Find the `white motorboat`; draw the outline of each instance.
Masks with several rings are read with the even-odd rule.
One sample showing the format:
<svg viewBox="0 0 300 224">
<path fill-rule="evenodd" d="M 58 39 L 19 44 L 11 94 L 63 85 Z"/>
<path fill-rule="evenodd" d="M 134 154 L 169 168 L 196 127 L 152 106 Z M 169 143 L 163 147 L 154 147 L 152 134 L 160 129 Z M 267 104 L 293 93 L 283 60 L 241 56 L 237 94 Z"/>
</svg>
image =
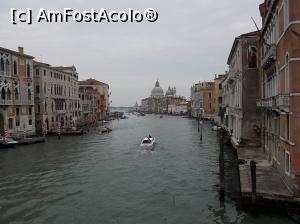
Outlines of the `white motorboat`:
<svg viewBox="0 0 300 224">
<path fill-rule="evenodd" d="M 220 129 L 221 129 L 221 127 L 214 125 L 212 128 L 212 130 L 216 131 Z"/>
<path fill-rule="evenodd" d="M 150 137 L 147 137 L 143 139 L 140 145 L 144 150 L 152 150 L 154 147 L 155 143 L 155 139 L 154 137 L 148 138 Z"/>
</svg>

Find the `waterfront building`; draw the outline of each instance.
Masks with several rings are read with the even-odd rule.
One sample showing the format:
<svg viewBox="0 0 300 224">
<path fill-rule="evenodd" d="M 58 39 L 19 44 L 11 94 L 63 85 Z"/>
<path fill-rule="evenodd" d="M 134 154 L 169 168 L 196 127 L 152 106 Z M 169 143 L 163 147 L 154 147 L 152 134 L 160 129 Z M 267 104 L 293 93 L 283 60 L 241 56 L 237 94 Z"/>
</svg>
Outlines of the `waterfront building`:
<svg viewBox="0 0 300 224">
<path fill-rule="evenodd" d="M 236 146 L 256 144 L 257 138 L 257 126 L 256 99 L 258 96 L 258 72 L 259 60 L 260 58 L 258 53 L 259 45 L 259 32 L 250 32 L 252 33 L 247 33 L 235 38 L 227 63 L 229 66 L 229 71 L 226 77 L 222 82 L 222 104 L 225 111 L 223 114 L 223 124 L 230 134 L 233 145 Z"/>
<path fill-rule="evenodd" d="M 204 118 L 212 118 L 215 112 L 214 105 L 214 83 L 212 82 L 200 82 L 198 83 L 197 83 L 191 87 L 191 107 L 192 111 L 191 112 L 193 117 L 198 117 L 200 116 Z"/>
<path fill-rule="evenodd" d="M 214 115 L 214 119 L 216 123 L 220 123 L 220 116 L 222 100 L 222 93 L 221 91 L 222 87 L 221 82 L 225 79 L 225 75 L 216 75 L 214 81 L 214 110 L 215 114 Z"/>
<path fill-rule="evenodd" d="M 96 90 L 100 95 L 99 105 L 98 112 L 99 110 L 99 115 L 97 116 L 98 120 L 104 120 L 108 118 L 110 111 L 110 98 L 109 100 L 110 94 L 109 89 L 109 85 L 103 82 L 93 79 L 87 79 L 89 80 L 80 81 L 80 87 L 91 87 Z"/>
<path fill-rule="evenodd" d="M 168 108 L 168 114 L 177 115 L 187 115 L 188 113 L 188 103 L 186 100 L 185 102 L 181 102 L 177 104 L 169 105 Z"/>
<path fill-rule="evenodd" d="M 34 64 L 35 98 L 36 126 L 38 131 L 41 132 L 45 126 L 49 132 L 56 132 L 59 124 L 61 128 L 71 128 L 77 125 L 78 117 L 80 116 L 80 112 L 78 92 L 78 75 L 75 66 L 67 67 L 53 67 L 50 65 L 45 63 L 34 61 L 33 66 Z"/>
<path fill-rule="evenodd" d="M 149 110 L 149 99 L 147 98 L 141 100 L 141 105 L 139 110 L 141 111 L 139 112 L 148 112 Z"/>
<path fill-rule="evenodd" d="M 79 92 L 80 104 L 81 111 L 80 124 L 83 125 L 87 124 L 91 124 L 101 119 L 101 105 L 100 100 L 101 102 L 101 96 L 97 89 L 90 86 L 81 86 L 80 84 L 79 88 Z"/>
<path fill-rule="evenodd" d="M 259 84 L 260 92 L 257 105 L 260 109 L 261 121 L 262 145 L 268 155 L 270 161 L 277 167 L 288 186 L 299 194 L 300 174 L 300 139 L 298 136 L 300 132 L 300 80 L 299 76 L 300 72 L 300 0 L 266 0 L 259 7 L 262 18 L 261 40 L 260 44 L 262 57 L 261 64 Z"/>
<path fill-rule="evenodd" d="M 166 114 L 172 111 L 169 107 L 176 106 L 184 102 L 186 102 L 186 100 L 184 97 L 176 95 L 176 87 L 170 88 L 172 87 L 169 87 L 165 95 L 163 90 L 160 86 L 159 81 L 156 81 L 154 88 L 151 91 L 151 95 L 147 98 L 143 99 L 141 105 L 140 109 L 142 112 L 151 113 L 162 113 Z"/>
<path fill-rule="evenodd" d="M 32 135 L 35 134 L 35 121 L 34 98 L 33 61 L 33 57 L 24 53 L 24 49 L 20 46 L 17 51 L 10 50 L 0 47 L 0 95 L 1 93 L 0 102 L 0 133 L 2 136 L 5 128 L 11 137 L 18 137 L 22 136 L 24 132 L 28 135 Z"/>
</svg>

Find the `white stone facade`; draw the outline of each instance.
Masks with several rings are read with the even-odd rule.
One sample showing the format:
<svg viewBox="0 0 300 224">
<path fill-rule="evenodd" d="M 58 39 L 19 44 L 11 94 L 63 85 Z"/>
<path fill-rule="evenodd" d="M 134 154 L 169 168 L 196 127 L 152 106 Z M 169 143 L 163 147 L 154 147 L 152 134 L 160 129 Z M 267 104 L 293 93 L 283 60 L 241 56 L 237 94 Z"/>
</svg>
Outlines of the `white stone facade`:
<svg viewBox="0 0 300 224">
<path fill-rule="evenodd" d="M 36 125 L 40 132 L 45 124 L 48 130 L 51 132 L 55 132 L 57 128 L 58 124 L 60 124 L 61 128 L 70 128 L 76 126 L 79 115 L 80 117 L 80 112 L 78 82 L 78 75 L 74 66 L 70 67 L 52 67 L 46 63 L 35 62 L 34 65 L 35 93 L 36 105 L 35 103 L 36 117 Z"/>
</svg>

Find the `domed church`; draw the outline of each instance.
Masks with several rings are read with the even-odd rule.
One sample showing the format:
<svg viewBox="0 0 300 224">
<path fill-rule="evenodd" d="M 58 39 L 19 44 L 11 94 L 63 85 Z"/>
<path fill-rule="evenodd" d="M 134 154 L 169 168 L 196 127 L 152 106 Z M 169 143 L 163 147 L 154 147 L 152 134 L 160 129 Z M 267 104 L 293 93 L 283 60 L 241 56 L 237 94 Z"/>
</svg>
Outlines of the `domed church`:
<svg viewBox="0 0 300 224">
<path fill-rule="evenodd" d="M 176 89 L 174 86 L 173 88 L 169 87 L 164 95 L 164 91 L 160 86 L 158 79 L 155 84 L 155 86 L 151 91 L 151 96 L 142 100 L 141 107 L 141 111 L 148 113 L 169 113 L 171 106 L 180 105 L 178 104 L 186 102 L 185 98 L 180 96 L 176 96 Z"/>
<path fill-rule="evenodd" d="M 151 94 L 152 97 L 162 97 L 164 96 L 164 92 L 162 88 L 161 88 L 158 80 L 157 80 L 154 88 L 152 89 Z"/>
</svg>

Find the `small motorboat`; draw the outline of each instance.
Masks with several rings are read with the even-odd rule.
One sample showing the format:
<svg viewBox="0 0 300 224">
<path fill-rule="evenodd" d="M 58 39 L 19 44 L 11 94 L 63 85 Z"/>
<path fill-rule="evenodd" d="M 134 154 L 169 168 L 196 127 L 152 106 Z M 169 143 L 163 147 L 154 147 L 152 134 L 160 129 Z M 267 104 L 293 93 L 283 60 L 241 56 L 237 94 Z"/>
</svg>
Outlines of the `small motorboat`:
<svg viewBox="0 0 300 224">
<path fill-rule="evenodd" d="M 112 129 L 108 127 L 103 127 L 105 128 L 101 128 L 101 133 L 109 133 L 113 130 Z"/>
<path fill-rule="evenodd" d="M 161 115 L 160 118 L 163 118 L 163 115 Z"/>
<path fill-rule="evenodd" d="M 221 127 L 214 125 L 212 128 L 212 130 L 216 131 L 220 129 L 221 129 Z"/>
<path fill-rule="evenodd" d="M 155 138 L 153 137 L 147 137 L 143 139 L 140 145 L 142 148 L 142 149 L 147 150 L 153 150 L 155 143 Z"/>
<path fill-rule="evenodd" d="M 5 143 L 2 137 L 0 140 L 0 148 L 2 149 L 11 148 L 15 147 L 18 143 L 18 142 L 10 138 L 7 139 L 7 143 L 6 141 Z"/>
</svg>

